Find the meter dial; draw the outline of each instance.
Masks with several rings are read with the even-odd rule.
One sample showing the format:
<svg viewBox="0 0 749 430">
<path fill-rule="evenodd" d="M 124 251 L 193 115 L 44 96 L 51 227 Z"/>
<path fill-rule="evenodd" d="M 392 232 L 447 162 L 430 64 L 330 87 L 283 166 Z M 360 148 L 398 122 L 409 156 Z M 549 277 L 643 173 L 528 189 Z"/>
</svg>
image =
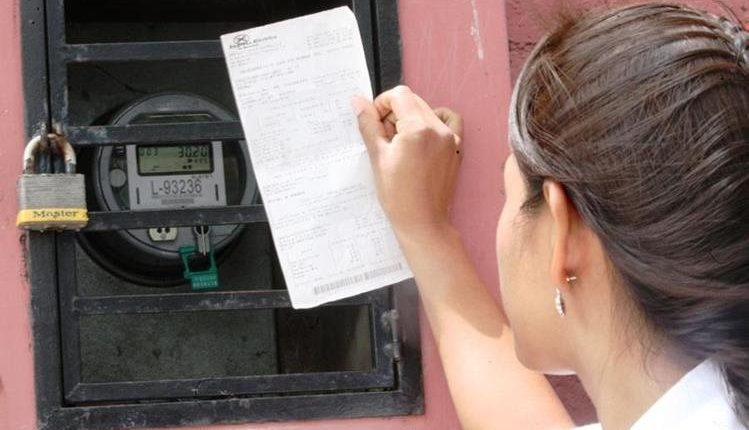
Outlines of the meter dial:
<svg viewBox="0 0 749 430">
<path fill-rule="evenodd" d="M 98 148 L 92 158 L 91 180 L 98 209 L 111 211 L 159 209 L 198 208 L 255 203 L 259 197 L 245 141 L 209 141 L 186 144 L 178 143 L 162 145 L 133 144 Z M 180 247 L 196 245 L 197 235 L 195 227 L 163 226 L 147 229 L 136 229 L 86 235 L 81 244 L 99 264 L 118 276 L 135 283 L 156 286 L 171 286 L 184 282 L 182 265 L 179 253 Z M 236 120 L 230 112 L 213 102 L 196 95 L 175 93 L 153 95 L 139 100 L 123 109 L 112 118 L 111 125 L 148 124 L 223 121 Z M 219 259 L 242 232 L 242 225 L 218 225 L 207 229 L 210 246 Z"/>
</svg>

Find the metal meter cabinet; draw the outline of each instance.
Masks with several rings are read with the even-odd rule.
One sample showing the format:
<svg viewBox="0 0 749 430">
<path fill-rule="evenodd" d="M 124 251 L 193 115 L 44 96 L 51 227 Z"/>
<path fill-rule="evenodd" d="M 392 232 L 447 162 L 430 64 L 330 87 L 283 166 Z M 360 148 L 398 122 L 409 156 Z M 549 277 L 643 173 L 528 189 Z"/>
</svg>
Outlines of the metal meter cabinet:
<svg viewBox="0 0 749 430">
<path fill-rule="evenodd" d="M 247 191 L 252 167 L 226 166 L 226 177 L 238 173 L 243 191 L 232 198 L 230 183 L 219 205 L 184 208 L 132 208 L 90 196 L 99 192 L 91 176 L 109 174 L 106 184 L 122 186 L 125 176 L 101 161 L 101 154 L 124 154 L 136 145 L 165 149 L 188 145 L 213 149 L 211 163 L 248 157 L 239 150 L 243 136 L 231 94 L 218 38 L 219 34 L 342 5 L 351 6 L 359 21 L 372 79 L 378 91 L 400 81 L 400 52 L 396 0 L 310 1 L 230 0 L 111 0 L 23 0 L 21 10 L 27 137 L 46 129 L 66 135 L 85 164 L 101 169 L 82 167 L 89 180 L 90 223 L 81 233 L 30 233 L 25 237 L 28 277 L 31 289 L 38 426 L 42 429 L 102 429 L 419 414 L 424 412 L 416 292 L 411 281 L 309 311 L 291 311 L 260 198 Z M 190 231 L 193 226 L 212 226 L 228 244 L 216 248 L 219 271 L 231 272 L 227 288 L 194 291 L 174 277 L 175 267 L 168 249 L 139 247 L 154 258 L 136 259 L 137 244 L 149 242 L 139 232 Z M 165 121 L 124 121 L 128 108 L 167 94 L 164 100 L 184 99 L 186 93 L 196 94 L 191 100 L 209 107 L 200 112 L 179 112 Z M 140 266 L 150 269 L 135 274 Z"/>
</svg>

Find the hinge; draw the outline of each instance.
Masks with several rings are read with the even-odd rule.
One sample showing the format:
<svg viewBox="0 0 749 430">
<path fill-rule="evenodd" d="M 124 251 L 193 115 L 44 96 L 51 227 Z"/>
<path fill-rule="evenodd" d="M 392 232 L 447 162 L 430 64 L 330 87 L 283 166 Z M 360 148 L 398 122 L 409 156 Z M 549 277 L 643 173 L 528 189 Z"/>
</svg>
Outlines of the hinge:
<svg viewBox="0 0 749 430">
<path fill-rule="evenodd" d="M 391 357 L 394 362 L 399 362 L 401 359 L 401 344 L 399 324 L 399 316 L 397 310 L 394 309 L 382 314 L 381 322 L 386 329 L 389 328 L 391 337 L 389 342 L 385 347 L 386 351 Z"/>
</svg>

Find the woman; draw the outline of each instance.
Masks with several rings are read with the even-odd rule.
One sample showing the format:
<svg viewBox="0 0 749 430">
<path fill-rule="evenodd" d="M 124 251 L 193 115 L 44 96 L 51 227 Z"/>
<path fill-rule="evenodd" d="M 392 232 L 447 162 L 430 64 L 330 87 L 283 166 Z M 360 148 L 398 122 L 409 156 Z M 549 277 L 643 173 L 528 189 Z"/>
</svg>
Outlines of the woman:
<svg viewBox="0 0 749 430">
<path fill-rule="evenodd" d="M 566 19 L 537 45 L 516 84 L 510 121 L 512 153 L 503 167 L 506 199 L 496 233 L 503 308 L 513 332 L 478 277 L 449 218 L 449 208 L 462 151 L 460 116 L 446 109 L 433 110 L 405 86 L 383 93 L 372 103 L 362 99 L 353 101 L 375 173 L 380 199 L 416 277 L 422 301 L 437 342 L 459 417 L 465 429 L 506 428 L 569 428 L 573 425 L 543 377 L 531 370 L 551 374 L 577 373 L 596 407 L 603 429 L 745 429 L 749 416 L 749 35 L 731 21 L 682 6 L 650 3 Z M 508 398 L 534 398 L 534 406 L 513 405 Z"/>
</svg>

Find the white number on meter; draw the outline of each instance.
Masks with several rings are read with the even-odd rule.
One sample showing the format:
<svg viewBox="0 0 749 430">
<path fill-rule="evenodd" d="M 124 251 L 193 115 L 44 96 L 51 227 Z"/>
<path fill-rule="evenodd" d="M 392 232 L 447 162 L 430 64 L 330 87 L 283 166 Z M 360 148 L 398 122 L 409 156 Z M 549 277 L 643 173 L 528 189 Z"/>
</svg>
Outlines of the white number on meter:
<svg viewBox="0 0 749 430">
<path fill-rule="evenodd" d="M 202 194 L 202 182 L 200 178 L 193 179 L 170 179 L 164 180 L 158 187 L 157 189 L 154 181 L 151 181 L 151 192 L 155 194 L 162 194 L 166 196 Z"/>
</svg>

